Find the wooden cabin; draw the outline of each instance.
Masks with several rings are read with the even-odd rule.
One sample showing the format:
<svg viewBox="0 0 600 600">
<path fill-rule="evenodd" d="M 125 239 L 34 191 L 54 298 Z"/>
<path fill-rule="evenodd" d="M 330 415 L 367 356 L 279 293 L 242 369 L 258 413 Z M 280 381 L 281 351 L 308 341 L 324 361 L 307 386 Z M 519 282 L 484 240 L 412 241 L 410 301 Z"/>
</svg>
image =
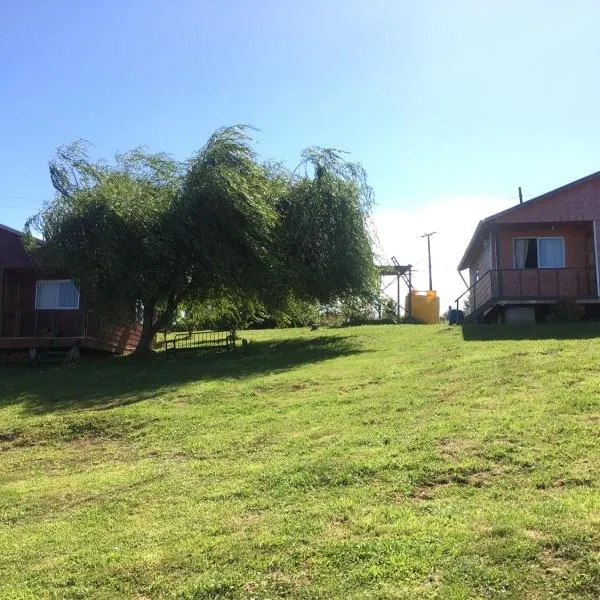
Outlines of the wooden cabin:
<svg viewBox="0 0 600 600">
<path fill-rule="evenodd" d="M 37 271 L 25 251 L 20 232 L 0 224 L 0 350 L 24 350 L 34 354 L 36 350 L 47 348 L 67 348 L 78 347 L 120 354 L 131 352 L 135 349 L 141 333 L 141 326 L 136 323 L 119 323 L 103 314 L 97 307 L 89 307 L 77 287 L 67 274 L 50 274 Z"/>
<path fill-rule="evenodd" d="M 463 277 L 468 288 L 457 300 L 457 309 L 466 299 L 466 320 L 478 322 L 533 322 L 543 320 L 552 305 L 561 300 L 568 300 L 584 306 L 588 315 L 600 317 L 600 278 L 598 274 L 600 243 L 600 171 L 482 220 L 477 227 L 459 265 L 459 272 L 468 271 L 468 279 Z"/>
</svg>

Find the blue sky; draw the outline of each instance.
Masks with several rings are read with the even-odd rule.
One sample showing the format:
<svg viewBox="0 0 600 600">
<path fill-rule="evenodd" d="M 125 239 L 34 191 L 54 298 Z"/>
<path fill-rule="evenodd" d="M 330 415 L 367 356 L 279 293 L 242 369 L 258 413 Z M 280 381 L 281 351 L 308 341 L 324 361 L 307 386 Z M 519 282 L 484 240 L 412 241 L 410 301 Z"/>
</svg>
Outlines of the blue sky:
<svg viewBox="0 0 600 600">
<path fill-rule="evenodd" d="M 431 230 L 430 220 L 445 214 L 437 244 L 438 255 L 453 256 L 465 245 L 474 220 L 514 202 L 519 184 L 528 198 L 600 169 L 600 35 L 600 4 L 595 0 L 576 0 L 572 2 L 456 0 L 419 1 L 379 0 L 306 0 L 296 3 L 279 0 L 161 1 L 41 2 L 1 3 L 0 17 L 0 222 L 17 227 L 52 194 L 46 165 L 55 147 L 81 137 L 93 141 L 98 157 L 142 145 L 186 159 L 219 126 L 242 122 L 260 128 L 258 151 L 266 158 L 279 158 L 294 166 L 302 149 L 311 144 L 343 148 L 366 167 L 379 204 L 375 222 L 386 222 L 382 252 L 423 266 L 422 242 L 412 245 L 419 230 Z M 453 217 L 462 227 L 450 226 Z"/>
</svg>

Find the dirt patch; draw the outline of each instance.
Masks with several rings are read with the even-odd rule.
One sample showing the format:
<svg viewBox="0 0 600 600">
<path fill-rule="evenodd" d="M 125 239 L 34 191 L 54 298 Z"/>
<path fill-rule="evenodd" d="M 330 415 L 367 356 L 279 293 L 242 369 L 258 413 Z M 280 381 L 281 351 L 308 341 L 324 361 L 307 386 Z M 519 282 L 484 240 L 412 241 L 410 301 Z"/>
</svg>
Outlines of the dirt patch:
<svg viewBox="0 0 600 600">
<path fill-rule="evenodd" d="M 542 532 L 538 530 L 530 528 L 523 529 L 523 536 L 531 540 L 538 541 L 543 541 L 546 539 L 546 535 Z"/>
<path fill-rule="evenodd" d="M 296 594 L 298 590 L 308 587 L 311 581 L 306 572 L 296 572 L 292 574 L 287 574 L 280 570 L 277 566 L 273 565 L 268 567 L 265 573 L 259 578 L 245 583 L 243 587 L 245 592 L 249 594 L 259 594 L 259 597 L 264 597 L 265 593 L 269 597 L 288 597 Z"/>
<path fill-rule="evenodd" d="M 473 447 L 473 443 L 469 440 L 457 438 L 446 438 L 448 439 L 443 439 L 438 442 L 436 449 L 439 455 L 446 460 L 454 460 L 468 453 Z"/>
<path fill-rule="evenodd" d="M 574 477 L 570 478 L 562 478 L 551 481 L 540 481 L 536 483 L 536 488 L 541 490 L 548 489 L 552 489 L 559 490 L 563 488 L 582 487 L 587 487 L 593 485 L 593 479 L 589 477 Z"/>
<path fill-rule="evenodd" d="M 77 438 L 69 442 L 70 446 L 77 449 L 84 449 L 99 445 L 100 438 L 94 437 L 80 437 L 82 438 Z"/>
<path fill-rule="evenodd" d="M 571 565 L 571 561 L 557 554 L 554 550 L 546 548 L 539 553 L 538 559 L 543 568 L 548 572 L 553 573 L 564 573 L 570 570 Z"/>
<path fill-rule="evenodd" d="M 490 485 L 492 480 L 493 474 L 489 472 L 482 471 L 482 472 L 475 473 L 467 477 L 467 484 L 476 487 L 482 487 Z"/>
<path fill-rule="evenodd" d="M 349 534 L 349 530 L 350 522 L 349 518 L 345 515 L 337 515 L 330 520 L 327 526 L 327 534 L 328 538 L 336 539 L 338 540 L 347 538 Z"/>
<path fill-rule="evenodd" d="M 418 500 L 430 500 L 435 498 L 437 490 L 450 485 L 467 486 L 477 488 L 492 485 L 495 477 L 504 473 L 503 469 L 499 467 L 470 472 L 452 472 L 445 474 L 438 474 L 431 477 L 423 477 L 424 481 L 418 483 L 414 489 L 410 492 L 409 497 Z"/>
<path fill-rule="evenodd" d="M 417 486 L 410 492 L 409 497 L 416 501 L 429 501 L 435 499 L 437 490 L 438 490 L 451 484 L 448 480 L 443 482 L 435 483 L 430 483 L 422 485 Z M 401 498 L 405 499 L 406 495 Z"/>
<path fill-rule="evenodd" d="M 262 517 L 262 512 L 258 510 L 248 510 L 235 518 L 236 525 L 241 529 L 251 529 L 261 521 Z"/>
</svg>

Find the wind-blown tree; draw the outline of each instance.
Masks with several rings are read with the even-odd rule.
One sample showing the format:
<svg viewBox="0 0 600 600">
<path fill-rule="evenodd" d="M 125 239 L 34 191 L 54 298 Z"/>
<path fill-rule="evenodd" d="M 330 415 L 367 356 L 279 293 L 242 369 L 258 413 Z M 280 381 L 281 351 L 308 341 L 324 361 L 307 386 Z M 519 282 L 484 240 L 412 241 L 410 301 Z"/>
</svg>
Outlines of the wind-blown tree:
<svg viewBox="0 0 600 600">
<path fill-rule="evenodd" d="M 116 315 L 132 318 L 137 310 L 143 310 L 143 331 L 136 353 L 149 352 L 155 334 L 173 321 L 181 304 L 209 303 L 227 307 L 228 314 L 242 314 L 232 304 L 250 299 L 256 305 L 276 309 L 290 299 L 328 302 L 345 294 L 357 295 L 369 287 L 373 280 L 373 261 L 367 221 L 371 197 L 362 169 L 343 160 L 337 152 L 312 149 L 304 153 L 299 173 L 290 174 L 272 164 L 258 163 L 245 127 L 237 126 L 218 130 L 188 163 L 180 163 L 164 154 L 151 154 L 141 149 L 117 155 L 113 164 L 89 159 L 86 145 L 78 143 L 59 149 L 49 168 L 56 195 L 54 200 L 27 223 L 31 250 L 44 267 L 69 271 L 90 303 Z M 45 243 L 35 245 L 32 233 L 40 232 Z"/>
<path fill-rule="evenodd" d="M 151 154 L 139 148 L 125 154 L 116 154 L 114 165 L 101 161 L 93 162 L 87 154 L 88 144 L 79 142 L 59 149 L 50 164 L 50 176 L 56 192 L 54 200 L 26 224 L 26 232 L 40 231 L 44 241 L 40 246 L 30 243 L 35 258 L 45 267 L 71 273 L 92 306 L 101 306 L 103 311 L 127 319 L 133 319 L 138 309 L 143 308 L 144 326 L 140 350 L 147 349 L 152 339 L 152 331 L 168 321 L 185 290 L 186 284 L 185 275 L 171 266 L 178 261 L 180 251 L 177 242 L 181 224 L 175 219 L 185 167 L 165 154 Z"/>
<path fill-rule="evenodd" d="M 275 256 L 278 260 L 277 279 L 272 285 L 279 298 L 291 292 L 299 300 L 316 300 L 325 305 L 343 297 L 371 295 L 376 281 L 369 223 L 369 217 L 373 202 L 372 191 L 366 182 L 366 174 L 360 165 L 345 161 L 339 152 L 328 149 L 311 148 L 304 151 L 302 161 L 291 178 L 284 194 L 278 199 L 277 206 L 281 224 L 277 231 Z"/>
<path fill-rule="evenodd" d="M 243 127 L 218 130 L 187 164 L 178 163 L 166 155 L 152 155 L 141 149 L 117 156 L 114 164 L 91 161 L 85 144 L 77 143 L 59 150 L 50 165 L 51 178 L 56 191 L 55 200 L 27 223 L 26 230 L 36 257 L 45 267 L 71 272 L 90 303 L 108 312 L 132 318 L 137 306 L 143 310 L 143 331 L 136 353 L 149 351 L 154 335 L 172 321 L 181 302 L 187 298 L 203 299 L 218 292 L 223 286 L 239 286 L 247 276 L 247 285 L 256 279 L 257 265 L 266 257 L 266 243 L 277 218 L 268 191 L 271 183 L 256 161 Z M 33 231 L 41 232 L 44 242 L 40 247 L 31 243 Z"/>
<path fill-rule="evenodd" d="M 241 269 L 242 280 L 233 285 L 232 277 L 207 300 L 186 302 L 187 323 L 207 323 L 207 317 L 233 330 L 257 319 L 270 319 L 281 323 L 294 322 L 294 308 L 302 307 L 304 312 L 316 302 L 327 304 L 348 298 L 365 303 L 372 299 L 377 282 L 374 267 L 372 244 L 369 232 L 369 216 L 373 201 L 364 170 L 359 165 L 345 161 L 340 152 L 328 149 L 310 148 L 303 152 L 302 160 L 293 174 L 274 162 L 261 165 L 271 184 L 269 190 L 277 216 L 275 227 L 264 241 L 265 254 L 255 270 Z M 313 309 L 311 321 L 317 320 Z"/>
</svg>

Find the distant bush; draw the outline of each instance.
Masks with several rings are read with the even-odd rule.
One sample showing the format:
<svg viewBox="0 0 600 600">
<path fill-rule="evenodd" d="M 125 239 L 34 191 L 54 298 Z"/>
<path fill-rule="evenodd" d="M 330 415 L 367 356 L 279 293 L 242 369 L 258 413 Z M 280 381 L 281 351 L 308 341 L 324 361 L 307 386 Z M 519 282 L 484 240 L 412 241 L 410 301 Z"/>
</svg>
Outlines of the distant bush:
<svg viewBox="0 0 600 600">
<path fill-rule="evenodd" d="M 395 319 L 383 319 L 371 318 L 354 318 L 356 319 L 348 320 L 343 322 L 339 321 L 333 325 L 344 327 L 350 326 L 369 325 L 387 325 L 396 324 L 399 322 Z"/>
<path fill-rule="evenodd" d="M 564 300 L 558 302 L 551 306 L 550 310 L 545 319 L 547 323 L 578 322 L 582 320 L 585 314 L 585 310 L 584 306 L 573 301 L 569 300 Z"/>
</svg>

